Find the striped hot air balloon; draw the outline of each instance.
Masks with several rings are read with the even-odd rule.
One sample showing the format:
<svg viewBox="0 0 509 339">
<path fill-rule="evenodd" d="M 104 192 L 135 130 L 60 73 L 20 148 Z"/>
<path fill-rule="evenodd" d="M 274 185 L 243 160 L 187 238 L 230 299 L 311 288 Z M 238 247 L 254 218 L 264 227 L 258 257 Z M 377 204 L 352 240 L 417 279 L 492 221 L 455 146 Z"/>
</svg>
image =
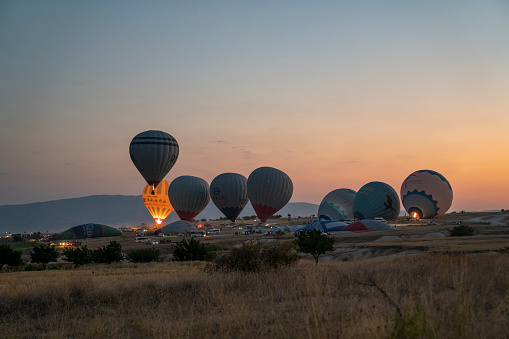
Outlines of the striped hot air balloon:
<svg viewBox="0 0 509 339">
<path fill-rule="evenodd" d="M 409 175 L 404 181 L 401 188 L 401 195 L 403 206 L 410 216 L 416 218 L 431 218 L 445 214 L 451 206 L 453 198 L 453 193 L 451 185 L 445 177 L 439 173 L 431 170 L 419 170 Z"/>
<path fill-rule="evenodd" d="M 210 186 L 211 199 L 218 209 L 233 223 L 249 201 L 247 193 L 247 178 L 240 174 L 234 173 L 223 173 L 214 178 Z"/>
<path fill-rule="evenodd" d="M 148 184 L 155 187 L 164 178 L 174 165 L 177 160 L 179 153 L 179 147 L 177 141 L 170 134 L 160 131 L 150 130 L 138 134 L 131 140 L 129 151 L 132 162 L 144 178 Z"/>
<path fill-rule="evenodd" d="M 388 184 L 382 182 L 374 181 L 366 184 L 358 191 L 354 200 L 353 208 L 354 212 L 354 217 L 358 219 L 372 219 L 376 217 L 379 217 L 387 219 L 394 219 L 399 216 L 400 208 L 400 203 L 399 198 L 395 190 Z"/>
<path fill-rule="evenodd" d="M 293 184 L 289 176 L 285 173 L 277 169 L 269 167 L 260 167 L 251 173 L 247 181 L 247 186 L 248 196 L 257 215 L 262 222 L 264 222 L 271 216 L 285 206 L 289 201 L 293 193 Z"/>
<path fill-rule="evenodd" d="M 356 193 L 356 192 L 350 189 L 342 188 L 341 189 L 337 189 L 330 192 L 325 196 L 319 206 L 318 213 L 319 219 L 328 220 L 337 220 L 342 221 L 353 217 L 353 203 Z"/>
<path fill-rule="evenodd" d="M 166 217 L 174 210 L 169 199 L 168 194 L 168 189 L 170 185 L 170 181 L 162 180 L 158 186 L 153 190 L 152 186 L 147 184 L 143 189 L 142 198 L 145 205 L 157 224 L 161 224 Z"/>
<path fill-rule="evenodd" d="M 168 194 L 171 203 L 176 212 L 179 216 L 181 220 L 191 221 L 206 207 L 210 200 L 209 186 L 207 182 L 200 178 L 192 176 L 180 176 L 173 180 L 173 181 L 169 187 Z"/>
</svg>

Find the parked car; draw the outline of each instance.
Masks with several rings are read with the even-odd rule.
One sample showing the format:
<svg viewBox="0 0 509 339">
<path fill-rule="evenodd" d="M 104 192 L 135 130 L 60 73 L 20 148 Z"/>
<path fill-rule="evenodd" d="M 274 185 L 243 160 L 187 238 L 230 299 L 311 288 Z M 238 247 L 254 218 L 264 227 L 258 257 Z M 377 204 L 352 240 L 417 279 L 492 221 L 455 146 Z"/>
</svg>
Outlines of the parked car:
<svg viewBox="0 0 509 339">
<path fill-rule="evenodd" d="M 430 225 L 437 225 L 437 223 L 432 221 L 431 221 L 426 224 Z"/>
</svg>

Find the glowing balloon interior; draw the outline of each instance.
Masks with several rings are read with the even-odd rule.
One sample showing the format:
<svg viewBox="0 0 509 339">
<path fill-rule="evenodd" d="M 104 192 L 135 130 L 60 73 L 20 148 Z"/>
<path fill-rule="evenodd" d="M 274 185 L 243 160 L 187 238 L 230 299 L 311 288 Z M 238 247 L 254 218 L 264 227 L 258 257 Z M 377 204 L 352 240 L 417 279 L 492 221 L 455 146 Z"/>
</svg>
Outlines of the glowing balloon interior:
<svg viewBox="0 0 509 339">
<path fill-rule="evenodd" d="M 153 186 L 148 184 L 143 188 L 142 198 L 145 205 L 157 224 L 161 224 L 165 218 L 169 216 L 174 209 L 173 208 L 168 196 L 168 189 L 170 185 L 170 181 L 162 180 L 153 191 Z"/>
</svg>

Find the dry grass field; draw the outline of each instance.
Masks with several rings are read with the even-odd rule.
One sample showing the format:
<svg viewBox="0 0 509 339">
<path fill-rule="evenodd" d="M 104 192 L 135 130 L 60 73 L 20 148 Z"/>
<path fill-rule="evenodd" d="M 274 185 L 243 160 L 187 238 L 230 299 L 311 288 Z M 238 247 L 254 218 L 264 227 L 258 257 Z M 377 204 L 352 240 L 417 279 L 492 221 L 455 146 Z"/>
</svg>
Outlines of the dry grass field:
<svg viewBox="0 0 509 339">
<path fill-rule="evenodd" d="M 306 257 L 294 267 L 260 273 L 206 273 L 203 262 L 181 263 L 170 261 L 173 244 L 153 245 L 163 253 L 163 262 L 146 264 L 123 263 L 108 265 L 91 265 L 76 269 L 56 270 L 25 272 L 4 272 L 0 274 L 0 337 L 95 338 L 99 337 L 132 338 L 158 337 L 175 338 L 240 338 L 244 337 L 273 338 L 507 338 L 509 334 L 509 255 L 493 251 L 509 245 L 509 227 L 487 225 L 481 221 L 492 218 L 491 214 L 481 215 L 465 213 L 436 220 L 438 225 L 427 226 L 426 221 L 399 223 L 396 230 L 335 236 L 335 251 L 324 256 L 317 267 Z M 203 242 L 230 248 L 244 240 L 259 239 L 264 243 L 293 240 L 293 236 L 236 235 L 234 230 L 225 230 L 220 235 L 201 238 Z M 112 240 L 120 241 L 125 251 L 152 245 L 134 243 L 134 233 L 124 233 L 122 237 L 84 240 L 89 249 L 105 245 Z M 452 220 L 461 220 L 476 229 L 474 237 L 448 237 Z M 506 216 L 494 214 L 502 222 Z M 182 238 L 168 238 L 175 242 Z"/>
</svg>

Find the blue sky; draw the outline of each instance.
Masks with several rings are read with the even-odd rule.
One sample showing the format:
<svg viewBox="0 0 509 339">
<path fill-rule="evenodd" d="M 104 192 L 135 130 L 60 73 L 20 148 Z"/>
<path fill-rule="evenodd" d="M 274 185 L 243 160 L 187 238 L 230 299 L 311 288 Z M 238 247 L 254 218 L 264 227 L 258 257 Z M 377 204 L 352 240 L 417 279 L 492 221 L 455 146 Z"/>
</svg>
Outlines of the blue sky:
<svg viewBox="0 0 509 339">
<path fill-rule="evenodd" d="M 509 145 L 507 133 L 509 74 L 509 4 L 505 1 L 354 1 L 276 1 L 272 2 L 198 1 L 18 1 L 0 1 L 0 155 L 0 191 L 11 193 L 0 197 L 0 204 L 14 204 L 98 194 L 141 194 L 144 182 L 127 155 L 130 140 L 141 131 L 158 128 L 175 136 L 181 147 L 181 156 L 166 180 L 181 175 L 197 175 L 209 181 L 222 172 L 237 172 L 246 176 L 258 166 L 274 166 L 288 173 L 295 183 L 294 201 L 319 202 L 328 191 L 343 187 L 358 189 L 367 181 L 386 181 L 398 191 L 402 181 L 414 170 L 429 168 L 445 174 L 455 189 L 454 209 L 508 208 L 509 202 L 504 193 L 509 187 L 509 161 L 499 157 Z"/>
</svg>

